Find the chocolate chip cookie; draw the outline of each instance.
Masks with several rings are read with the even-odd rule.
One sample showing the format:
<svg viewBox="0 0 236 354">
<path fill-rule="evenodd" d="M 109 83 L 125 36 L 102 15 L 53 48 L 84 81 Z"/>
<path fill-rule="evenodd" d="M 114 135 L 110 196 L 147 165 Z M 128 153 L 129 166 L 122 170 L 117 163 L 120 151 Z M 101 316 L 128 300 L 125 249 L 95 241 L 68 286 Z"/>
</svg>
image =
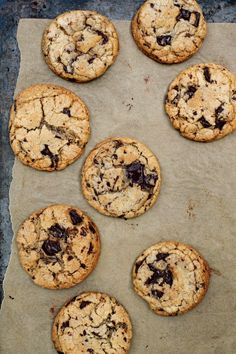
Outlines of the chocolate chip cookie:
<svg viewBox="0 0 236 354">
<path fill-rule="evenodd" d="M 50 24 L 44 33 L 42 41 L 42 49 L 46 62 L 51 70 L 58 75 L 65 79 L 80 82 L 84 82 L 92 80 L 102 75 L 114 62 L 117 56 L 119 49 L 119 45 L 118 36 L 115 28 L 111 21 L 106 17 L 94 11 L 82 11 L 78 10 L 64 13 L 55 18 Z"/>
<path fill-rule="evenodd" d="M 108 138 L 97 145 L 89 154 L 84 164 L 82 172 L 82 189 L 85 197 L 92 206 L 101 213 L 110 216 L 125 218 L 132 218 L 140 215 L 147 211 L 155 202 L 159 194 L 161 178 L 160 171 L 160 167 L 157 159 L 151 151 L 143 144 L 131 138 L 122 138 Z"/>
<path fill-rule="evenodd" d="M 132 336 L 132 325 L 128 314 L 122 305 L 121 305 L 113 298 L 103 293 L 87 292 L 76 296 L 63 306 L 55 318 L 52 331 L 52 339 L 58 353 L 69 354 L 87 353 L 94 354 L 123 354 L 128 353 Z"/>
<path fill-rule="evenodd" d="M 31 277 L 35 283 L 43 287 L 52 289 L 67 288 L 71 287 L 79 283 L 87 277 L 96 266 L 100 252 L 100 239 L 98 229 L 91 219 L 76 207 L 65 205 L 52 205 L 31 214 L 22 224 L 19 229 L 16 237 L 20 261 L 24 269 Z"/>
<path fill-rule="evenodd" d="M 178 242 L 170 241 L 158 243 L 144 251 L 136 260 L 133 269 L 133 283 L 135 291 L 149 304 L 151 308 L 156 314 L 164 316 L 173 316 L 187 312 L 196 306 L 203 298 L 207 291 L 210 277 L 210 270 L 207 263 L 196 250 L 189 246 Z"/>
<path fill-rule="evenodd" d="M 171 121 L 175 129 L 179 130 L 182 135 L 189 139 L 202 142 L 207 142 L 221 138 L 233 132 L 236 128 L 236 76 L 222 66 L 212 63 L 210 64 L 199 64 L 192 66 L 180 73 L 170 85 L 167 95 L 165 107 Z"/>
<path fill-rule="evenodd" d="M 79 97 L 72 92 L 59 86 L 48 84 L 39 84 L 30 87 L 21 92 L 16 98 L 10 112 L 10 120 L 9 125 L 10 141 L 12 148 L 15 154 L 23 163 L 36 169 L 48 171 L 61 170 L 75 161 L 82 153 L 88 141 L 90 133 L 89 115 L 87 107 Z"/>
<path fill-rule="evenodd" d="M 169 64 L 182 62 L 192 56 L 201 46 L 207 32 L 206 22 L 200 7 L 195 0 L 147 0 L 140 8 L 132 20 L 132 33 L 135 41 L 139 48 L 149 57 L 159 62 Z"/>
</svg>

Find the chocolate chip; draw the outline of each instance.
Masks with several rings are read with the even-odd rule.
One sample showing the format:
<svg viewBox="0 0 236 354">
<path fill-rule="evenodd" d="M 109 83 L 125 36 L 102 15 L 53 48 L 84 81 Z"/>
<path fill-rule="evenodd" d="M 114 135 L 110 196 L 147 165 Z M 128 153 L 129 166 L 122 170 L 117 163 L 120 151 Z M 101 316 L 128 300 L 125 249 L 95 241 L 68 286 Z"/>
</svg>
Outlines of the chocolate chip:
<svg viewBox="0 0 236 354">
<path fill-rule="evenodd" d="M 160 36 L 156 37 L 156 39 L 157 43 L 161 46 L 166 46 L 171 44 L 172 37 L 169 35 L 162 35 L 164 36 Z"/>
<path fill-rule="evenodd" d="M 95 57 L 91 57 L 88 61 L 89 64 L 92 64 L 95 59 Z"/>
<path fill-rule="evenodd" d="M 61 249 L 60 245 L 58 241 L 46 240 L 45 240 L 42 246 L 42 250 L 49 256 L 52 256 L 61 251 Z"/>
<path fill-rule="evenodd" d="M 94 248 L 92 243 L 90 241 L 89 249 L 88 250 L 88 254 L 91 254 Z"/>
<path fill-rule="evenodd" d="M 62 226 L 57 223 L 55 223 L 55 224 L 51 226 L 48 230 L 49 235 L 57 238 L 66 238 L 68 235 L 66 229 Z"/>
<path fill-rule="evenodd" d="M 73 256 L 69 255 L 67 259 L 68 259 L 68 261 L 72 260 L 73 258 Z"/>
<path fill-rule="evenodd" d="M 102 32 L 98 30 L 96 30 L 96 33 L 102 37 L 103 39 L 102 43 L 103 45 L 107 43 L 108 42 L 108 38 L 107 35 L 106 35 Z"/>
<path fill-rule="evenodd" d="M 51 160 L 51 166 L 49 167 L 57 167 L 58 163 L 59 160 L 58 155 L 54 155 L 50 150 L 47 144 L 46 145 L 45 143 L 44 148 L 41 152 L 42 155 L 44 156 L 48 156 Z"/>
<path fill-rule="evenodd" d="M 134 162 L 126 166 L 125 166 L 127 178 L 134 184 L 138 184 L 141 188 L 143 190 L 149 191 L 153 189 L 158 178 L 157 174 L 153 174 L 145 175 L 145 166 L 141 163 L 138 161 L 134 161 Z"/>
<path fill-rule="evenodd" d="M 69 214 L 73 225 L 77 225 L 81 223 L 83 220 L 84 219 L 80 216 L 78 214 L 75 209 L 73 209 L 69 211 Z"/>
<path fill-rule="evenodd" d="M 94 350 L 90 348 L 89 349 L 88 347 L 87 352 L 90 353 L 94 354 Z"/>
<path fill-rule="evenodd" d="M 93 161 L 94 163 L 95 164 L 99 164 L 98 160 L 97 160 L 95 157 Z"/>
<path fill-rule="evenodd" d="M 211 76 L 210 71 L 208 67 L 204 67 L 203 72 L 204 70 L 204 76 L 206 81 L 210 83 L 212 83 L 211 78 Z"/>
<path fill-rule="evenodd" d="M 139 268 L 140 268 L 141 264 L 142 266 L 143 261 L 138 261 L 140 262 L 136 262 L 135 267 L 135 273 L 137 273 Z"/>
<path fill-rule="evenodd" d="M 80 310 L 81 309 L 85 308 L 87 306 L 92 302 L 83 300 L 80 304 L 79 308 L 80 306 Z"/>
<path fill-rule="evenodd" d="M 150 3 L 150 7 L 153 8 L 154 8 L 154 4 L 152 3 Z"/>
<path fill-rule="evenodd" d="M 64 352 L 58 351 L 56 352 L 59 354 L 64 354 Z"/>
<path fill-rule="evenodd" d="M 116 149 L 118 149 L 120 147 L 124 145 L 120 140 L 116 140 L 114 141 Z"/>
<path fill-rule="evenodd" d="M 85 237 L 87 234 L 86 229 L 83 227 L 82 226 L 80 233 L 80 235 Z"/>
<path fill-rule="evenodd" d="M 222 104 L 215 110 L 215 114 L 217 118 L 220 114 L 221 113 L 224 111 L 223 104 Z"/>
<path fill-rule="evenodd" d="M 61 326 L 61 329 L 65 329 L 65 328 L 69 327 L 69 320 L 64 322 L 63 322 Z"/>
<path fill-rule="evenodd" d="M 89 229 L 94 235 L 96 232 L 95 227 L 91 224 L 93 223 L 89 223 Z"/>
<path fill-rule="evenodd" d="M 64 114 L 69 115 L 67 116 L 71 117 L 71 113 L 69 108 L 64 108 L 62 112 Z"/>
<path fill-rule="evenodd" d="M 188 21 L 189 21 L 189 20 L 191 16 L 191 12 L 188 10 L 181 8 L 179 14 L 176 18 L 177 22 L 178 21 L 181 19 Z"/>
<path fill-rule="evenodd" d="M 118 155 L 117 154 L 113 154 L 112 157 L 113 158 L 117 160 L 118 159 Z"/>
<path fill-rule="evenodd" d="M 73 74 L 74 72 L 74 71 L 73 67 L 68 67 L 70 66 L 63 65 L 63 68 L 66 73 Z M 70 79 L 73 80 L 75 79 Z"/>
<path fill-rule="evenodd" d="M 186 92 L 187 96 L 188 94 L 188 99 L 191 99 L 194 95 L 197 90 L 197 88 L 196 87 L 191 85 L 192 86 L 188 86 L 188 88 Z"/>
<path fill-rule="evenodd" d="M 157 298 L 161 298 L 164 294 L 164 292 L 157 290 L 151 290 L 151 294 L 155 297 Z"/>
<path fill-rule="evenodd" d="M 83 263 L 80 264 L 81 268 L 86 269 L 86 265 Z"/>
<path fill-rule="evenodd" d="M 201 16 L 199 12 L 194 11 L 193 13 L 195 16 L 195 23 L 194 21 L 193 26 L 198 27 L 199 25 L 200 20 L 200 16 Z"/>
<path fill-rule="evenodd" d="M 201 123 L 204 128 L 208 128 L 211 127 L 211 124 L 206 120 L 204 116 L 202 116 L 198 121 Z"/>
<path fill-rule="evenodd" d="M 158 253 L 156 257 L 156 261 L 165 260 L 169 255 L 169 253 Z"/>
<path fill-rule="evenodd" d="M 215 128 L 217 128 L 221 130 L 222 130 L 222 129 L 226 123 L 225 121 L 218 118 L 217 117 L 215 124 Z"/>
</svg>

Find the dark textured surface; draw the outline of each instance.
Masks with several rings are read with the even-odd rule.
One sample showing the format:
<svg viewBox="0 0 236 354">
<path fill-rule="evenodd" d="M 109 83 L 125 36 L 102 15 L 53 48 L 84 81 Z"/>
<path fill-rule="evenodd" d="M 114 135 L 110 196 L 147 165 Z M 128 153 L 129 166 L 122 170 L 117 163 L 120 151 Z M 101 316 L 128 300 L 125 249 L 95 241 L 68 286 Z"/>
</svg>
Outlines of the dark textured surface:
<svg viewBox="0 0 236 354">
<path fill-rule="evenodd" d="M 142 0 L 82 0 L 72 1 L 58 0 L 54 1 L 40 0 L 35 1 L 25 0 L 0 0 L 0 86 L 0 128 L 1 132 L 0 143 L 0 301 L 2 296 L 1 286 L 9 258 L 12 232 L 8 207 L 9 203 L 9 188 L 11 180 L 11 174 L 14 158 L 9 145 L 8 138 L 8 122 L 9 110 L 12 103 L 13 95 L 18 73 L 20 60 L 19 52 L 16 40 L 16 36 L 17 26 L 20 18 L 52 18 L 65 11 L 75 9 L 87 9 L 96 10 L 104 14 L 113 19 L 130 19 L 136 10 L 142 2 Z M 236 0 L 201 0 L 200 3 L 208 22 L 236 22 Z"/>
</svg>

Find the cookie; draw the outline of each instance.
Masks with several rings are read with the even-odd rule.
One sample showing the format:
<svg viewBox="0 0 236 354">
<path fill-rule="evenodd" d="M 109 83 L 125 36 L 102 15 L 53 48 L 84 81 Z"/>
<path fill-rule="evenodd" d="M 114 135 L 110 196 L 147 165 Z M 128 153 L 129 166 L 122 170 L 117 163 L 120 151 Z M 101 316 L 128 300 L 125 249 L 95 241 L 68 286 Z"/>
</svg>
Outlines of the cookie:
<svg viewBox="0 0 236 354">
<path fill-rule="evenodd" d="M 133 286 L 138 295 L 142 297 L 156 314 L 164 316 L 173 316 L 187 312 L 196 306 L 203 298 L 207 291 L 210 277 L 210 270 L 207 263 L 196 250 L 189 246 L 178 242 L 170 241 L 166 241 L 155 244 L 143 252 L 136 260 L 133 269 Z"/>
<path fill-rule="evenodd" d="M 160 167 L 157 159 L 151 151 L 143 144 L 131 138 L 122 138 L 109 138 L 96 145 L 94 149 L 89 154 L 84 164 L 82 172 L 82 190 L 86 199 L 88 200 L 89 204 L 101 213 L 105 215 L 123 218 L 132 218 L 140 215 L 147 211 L 155 202 L 159 194 L 161 178 L 160 171 Z"/>
<path fill-rule="evenodd" d="M 81 99 L 72 92 L 59 86 L 48 84 L 39 84 L 30 87 L 21 92 L 16 98 L 10 112 L 9 130 L 11 147 L 16 156 L 25 164 L 39 170 L 50 171 L 61 170 L 75 161 L 82 153 L 88 141 L 90 133 L 89 114 L 86 106 Z"/>
<path fill-rule="evenodd" d="M 185 138 L 201 142 L 207 142 L 221 138 L 233 132 L 236 128 L 236 76 L 221 65 L 211 63 L 209 64 L 198 64 L 188 68 L 180 73 L 170 85 L 167 94 L 165 108 L 172 124 Z"/>
<path fill-rule="evenodd" d="M 159 62 L 169 64 L 183 62 L 193 55 L 201 46 L 206 35 L 207 31 L 206 23 L 200 7 L 195 0 L 147 0 L 140 8 L 134 17 L 131 26 L 133 37 L 137 45 L 145 55 Z"/>
<path fill-rule="evenodd" d="M 132 336 L 132 325 L 128 314 L 122 305 L 117 302 L 115 298 L 109 296 L 103 293 L 91 292 L 87 292 L 76 296 L 63 306 L 55 318 L 52 330 L 52 339 L 58 353 L 69 354 L 87 353 L 94 354 L 123 354 L 128 353 Z"/>
<path fill-rule="evenodd" d="M 52 205 L 33 213 L 23 222 L 19 229 L 16 237 L 20 262 L 25 271 L 28 273 L 36 284 L 46 288 L 54 289 L 69 288 L 79 283 L 83 280 L 90 274 L 97 264 L 100 252 L 100 241 L 99 232 L 93 221 L 78 208 L 66 205 Z"/>
<path fill-rule="evenodd" d="M 102 75 L 114 62 L 118 54 L 119 46 L 118 35 L 114 26 L 108 18 L 94 11 L 82 11 L 78 10 L 64 13 L 55 18 L 44 32 L 42 40 L 42 49 L 46 62 L 51 70 L 56 74 L 65 79 L 80 82 L 86 82 L 94 79 Z"/>
</svg>

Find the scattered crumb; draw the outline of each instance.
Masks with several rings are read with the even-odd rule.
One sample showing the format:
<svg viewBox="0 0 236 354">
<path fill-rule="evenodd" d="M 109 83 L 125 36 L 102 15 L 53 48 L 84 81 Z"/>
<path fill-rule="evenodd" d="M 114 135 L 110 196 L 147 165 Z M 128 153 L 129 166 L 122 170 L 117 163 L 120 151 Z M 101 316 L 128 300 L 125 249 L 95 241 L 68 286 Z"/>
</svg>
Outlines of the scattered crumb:
<svg viewBox="0 0 236 354">
<path fill-rule="evenodd" d="M 190 219 L 195 219 L 196 215 L 194 211 L 195 206 L 196 208 L 196 203 L 192 200 L 190 199 L 188 202 L 187 209 L 187 213 Z"/>
<path fill-rule="evenodd" d="M 52 305 L 50 309 L 50 313 L 53 315 L 55 315 L 56 311 L 56 306 L 54 305 Z"/>
<path fill-rule="evenodd" d="M 147 344 L 145 348 L 148 349 L 149 346 Z"/>
<path fill-rule="evenodd" d="M 14 296 L 13 298 L 10 294 L 9 297 L 11 300 L 14 300 Z"/>
<path fill-rule="evenodd" d="M 212 268 L 210 268 L 211 272 L 215 274 L 216 275 L 221 276 L 222 274 L 219 270 Z"/>
<path fill-rule="evenodd" d="M 146 84 L 150 81 L 150 76 L 148 75 L 144 77 L 144 80 Z"/>
</svg>

